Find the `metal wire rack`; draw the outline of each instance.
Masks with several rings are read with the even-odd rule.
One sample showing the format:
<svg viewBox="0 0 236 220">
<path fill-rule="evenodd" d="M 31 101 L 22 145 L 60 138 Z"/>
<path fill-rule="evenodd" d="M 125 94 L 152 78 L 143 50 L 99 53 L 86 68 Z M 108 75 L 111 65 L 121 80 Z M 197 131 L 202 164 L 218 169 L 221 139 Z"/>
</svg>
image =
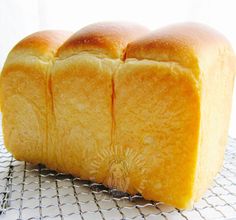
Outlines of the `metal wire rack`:
<svg viewBox="0 0 236 220">
<path fill-rule="evenodd" d="M 156 219 L 161 220 L 202 219 L 206 220 L 213 219 L 236 219 L 236 139 L 229 138 L 228 145 L 226 152 L 224 165 L 222 170 L 215 179 L 213 185 L 207 192 L 203 198 L 196 204 L 192 210 L 186 210 L 182 211 L 158 202 L 146 201 L 139 195 L 131 196 L 125 193 L 122 193 L 114 189 L 109 189 L 100 184 L 84 181 L 72 176 L 61 173 L 57 173 L 48 169 L 41 165 L 34 166 L 28 163 L 15 160 L 12 156 L 4 147 L 2 134 L 0 131 L 0 219 L 83 219 Z"/>
</svg>

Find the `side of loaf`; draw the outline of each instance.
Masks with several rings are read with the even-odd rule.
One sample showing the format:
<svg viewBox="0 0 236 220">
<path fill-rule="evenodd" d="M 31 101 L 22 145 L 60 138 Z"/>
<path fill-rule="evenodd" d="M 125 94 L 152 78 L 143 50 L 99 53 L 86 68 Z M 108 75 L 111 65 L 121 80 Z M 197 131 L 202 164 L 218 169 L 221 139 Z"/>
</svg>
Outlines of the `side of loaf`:
<svg viewBox="0 0 236 220">
<path fill-rule="evenodd" d="M 221 167 L 223 161 L 227 135 L 235 70 L 235 56 L 227 40 L 220 34 L 208 27 L 193 23 L 174 25 L 151 32 L 140 25 L 116 23 L 97 23 L 86 27 L 74 34 L 60 31 L 49 31 L 39 32 L 29 36 L 17 44 L 9 54 L 1 75 L 1 101 L 4 141 L 6 146 L 16 159 L 23 160 L 33 163 L 41 163 L 55 170 L 72 174 L 81 178 L 101 183 L 132 194 L 139 193 L 146 199 L 161 201 L 179 208 L 191 207 L 204 193 Z"/>
<path fill-rule="evenodd" d="M 30 35 L 17 44 L 9 54 L 4 66 L 1 77 L 1 104 L 5 106 L 2 112 L 2 121 L 4 138 L 4 142 L 9 151 L 17 158 L 35 163 L 41 162 L 46 164 L 48 150 L 47 137 L 48 125 L 47 121 L 48 115 L 48 108 L 51 102 L 48 95 L 49 91 L 48 79 L 52 65 L 52 61 L 58 48 L 70 35 L 70 33 L 59 31 L 43 31 Z"/>
</svg>

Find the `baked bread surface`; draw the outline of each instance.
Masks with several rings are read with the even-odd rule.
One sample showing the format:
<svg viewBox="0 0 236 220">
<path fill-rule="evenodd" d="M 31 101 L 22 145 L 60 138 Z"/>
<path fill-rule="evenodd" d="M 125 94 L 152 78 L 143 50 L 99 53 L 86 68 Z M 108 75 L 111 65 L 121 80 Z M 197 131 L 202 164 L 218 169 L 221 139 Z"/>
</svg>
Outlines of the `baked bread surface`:
<svg viewBox="0 0 236 220">
<path fill-rule="evenodd" d="M 164 202 L 179 208 L 191 207 L 194 201 L 198 200 L 210 185 L 214 177 L 222 165 L 228 130 L 235 66 L 234 54 L 227 40 L 220 34 L 208 27 L 193 23 L 177 24 L 151 32 L 140 25 L 108 22 L 90 25 L 73 34 L 61 31 L 46 31 L 33 34 L 19 42 L 10 53 L 4 66 L 1 78 L 1 98 L 3 122 L 4 141 L 7 148 L 17 159 L 37 163 L 42 163 L 53 169 L 107 185 L 132 194 L 140 193 L 147 199 Z"/>
</svg>

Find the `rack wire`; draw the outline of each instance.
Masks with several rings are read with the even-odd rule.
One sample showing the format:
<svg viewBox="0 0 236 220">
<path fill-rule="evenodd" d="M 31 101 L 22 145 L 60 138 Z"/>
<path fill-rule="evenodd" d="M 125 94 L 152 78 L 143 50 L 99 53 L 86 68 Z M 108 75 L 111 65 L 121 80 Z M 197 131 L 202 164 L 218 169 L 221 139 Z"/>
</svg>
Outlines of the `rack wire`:
<svg viewBox="0 0 236 220">
<path fill-rule="evenodd" d="M 163 204 L 159 202 L 147 201 L 143 199 L 141 195 L 136 195 L 132 196 L 126 193 L 120 192 L 114 189 L 109 189 L 101 184 L 93 183 L 88 181 L 80 180 L 80 178 L 52 171 L 41 165 L 34 166 L 28 163 L 15 160 L 9 152 L 4 147 L 2 134 L 0 131 L 0 218 L 9 220 L 14 219 L 79 219 L 83 220 L 92 219 L 149 219 L 166 220 L 170 219 L 178 220 L 195 219 L 199 220 L 222 219 L 236 219 L 236 139 L 229 138 L 228 145 L 225 155 L 225 161 L 222 170 L 215 179 L 213 185 L 199 202 L 195 204 L 192 210 L 180 210 Z"/>
</svg>

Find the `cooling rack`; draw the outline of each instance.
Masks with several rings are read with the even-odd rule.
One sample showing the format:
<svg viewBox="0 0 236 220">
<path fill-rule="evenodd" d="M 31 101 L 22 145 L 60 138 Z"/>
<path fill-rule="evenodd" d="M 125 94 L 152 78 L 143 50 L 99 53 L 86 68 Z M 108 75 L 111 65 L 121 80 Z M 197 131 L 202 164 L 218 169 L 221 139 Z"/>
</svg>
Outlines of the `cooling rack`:
<svg viewBox="0 0 236 220">
<path fill-rule="evenodd" d="M 100 184 L 84 181 L 72 176 L 52 171 L 41 165 L 33 166 L 28 163 L 15 160 L 12 156 L 4 147 L 2 133 L 0 133 L 0 219 L 12 220 L 19 219 L 80 219 L 85 220 L 90 219 L 94 220 L 101 219 L 144 219 L 167 220 L 184 220 L 188 219 L 195 220 L 232 219 L 236 219 L 236 139 L 229 138 L 226 152 L 224 165 L 222 170 L 215 179 L 213 185 L 207 192 L 203 198 L 196 204 L 192 210 L 186 210 L 182 211 L 158 202 L 146 201 L 139 195 L 131 196 L 113 189 L 109 189 Z"/>
</svg>

